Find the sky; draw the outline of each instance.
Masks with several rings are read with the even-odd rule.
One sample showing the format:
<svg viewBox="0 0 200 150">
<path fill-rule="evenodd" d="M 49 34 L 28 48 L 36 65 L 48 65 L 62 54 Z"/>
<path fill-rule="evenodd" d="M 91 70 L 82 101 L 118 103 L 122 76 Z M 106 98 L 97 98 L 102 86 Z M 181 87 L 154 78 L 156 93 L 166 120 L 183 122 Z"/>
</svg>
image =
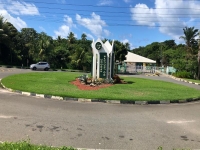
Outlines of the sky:
<svg viewBox="0 0 200 150">
<path fill-rule="evenodd" d="M 99 38 L 104 39 L 117 40 L 124 43 L 129 42 L 131 49 L 150 44 L 153 42 L 162 42 L 166 40 L 174 40 L 178 44 L 185 42 L 178 38 L 183 35 L 183 27 L 195 27 L 196 29 L 200 29 L 200 0 L 47 0 L 0 0 L 0 13 L 5 19 L 13 24 L 19 31 L 23 28 L 34 28 L 39 33 L 44 32 L 55 39 L 59 36 L 63 38 L 67 38 L 69 32 L 73 32 L 76 38 L 80 39 L 83 33 L 87 34 L 87 39 L 96 41 Z"/>
</svg>

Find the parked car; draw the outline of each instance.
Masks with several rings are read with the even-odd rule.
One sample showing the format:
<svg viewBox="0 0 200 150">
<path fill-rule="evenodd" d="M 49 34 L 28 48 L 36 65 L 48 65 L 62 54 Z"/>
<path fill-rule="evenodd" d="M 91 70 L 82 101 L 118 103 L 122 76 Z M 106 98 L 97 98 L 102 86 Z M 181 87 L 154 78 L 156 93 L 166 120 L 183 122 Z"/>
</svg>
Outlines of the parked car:
<svg viewBox="0 0 200 150">
<path fill-rule="evenodd" d="M 46 62 L 39 62 L 35 64 L 31 64 L 30 67 L 30 69 L 35 70 L 43 70 L 48 71 L 50 69 L 50 65 Z"/>
</svg>

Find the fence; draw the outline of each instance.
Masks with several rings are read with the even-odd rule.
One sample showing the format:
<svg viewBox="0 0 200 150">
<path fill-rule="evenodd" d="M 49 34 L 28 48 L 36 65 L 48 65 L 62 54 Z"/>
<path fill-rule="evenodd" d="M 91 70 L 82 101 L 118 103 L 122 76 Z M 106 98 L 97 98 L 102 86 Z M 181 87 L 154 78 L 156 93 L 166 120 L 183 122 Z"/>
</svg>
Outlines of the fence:
<svg viewBox="0 0 200 150">
<path fill-rule="evenodd" d="M 129 74 L 142 73 L 155 73 L 156 67 L 152 66 L 145 66 L 147 67 L 139 66 L 134 66 L 128 65 L 130 66 L 122 66 L 118 67 L 118 72 L 117 73 L 125 74 Z"/>
</svg>

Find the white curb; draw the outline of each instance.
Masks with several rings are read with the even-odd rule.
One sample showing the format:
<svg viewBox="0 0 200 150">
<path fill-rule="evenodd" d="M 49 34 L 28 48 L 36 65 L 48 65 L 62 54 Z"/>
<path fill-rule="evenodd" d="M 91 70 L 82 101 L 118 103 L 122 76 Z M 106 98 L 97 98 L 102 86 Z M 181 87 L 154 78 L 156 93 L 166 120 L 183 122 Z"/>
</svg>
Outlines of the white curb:
<svg viewBox="0 0 200 150">
<path fill-rule="evenodd" d="M 28 92 L 22 92 L 22 95 L 25 95 L 30 96 L 30 93 Z"/>
<path fill-rule="evenodd" d="M 63 100 L 63 97 L 57 96 L 52 96 L 51 99 Z"/>
<path fill-rule="evenodd" d="M 78 98 L 78 102 L 91 102 L 91 99 Z"/>
<path fill-rule="evenodd" d="M 44 98 L 44 94 L 36 94 L 37 97 L 41 97 Z"/>
</svg>

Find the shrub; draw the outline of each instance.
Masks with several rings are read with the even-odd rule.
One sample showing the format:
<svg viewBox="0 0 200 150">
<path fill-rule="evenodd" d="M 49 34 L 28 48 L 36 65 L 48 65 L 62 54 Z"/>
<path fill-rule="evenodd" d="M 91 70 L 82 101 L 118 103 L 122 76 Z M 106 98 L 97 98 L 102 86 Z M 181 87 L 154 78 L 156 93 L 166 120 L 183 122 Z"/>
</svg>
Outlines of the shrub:
<svg viewBox="0 0 200 150">
<path fill-rule="evenodd" d="M 192 78 L 192 74 L 189 72 L 184 71 L 180 71 L 172 74 L 175 75 L 173 76 L 180 78 Z"/>
<path fill-rule="evenodd" d="M 82 82 L 86 84 L 87 84 L 88 75 L 84 74 L 85 75 L 81 75 L 78 79 Z"/>
</svg>

